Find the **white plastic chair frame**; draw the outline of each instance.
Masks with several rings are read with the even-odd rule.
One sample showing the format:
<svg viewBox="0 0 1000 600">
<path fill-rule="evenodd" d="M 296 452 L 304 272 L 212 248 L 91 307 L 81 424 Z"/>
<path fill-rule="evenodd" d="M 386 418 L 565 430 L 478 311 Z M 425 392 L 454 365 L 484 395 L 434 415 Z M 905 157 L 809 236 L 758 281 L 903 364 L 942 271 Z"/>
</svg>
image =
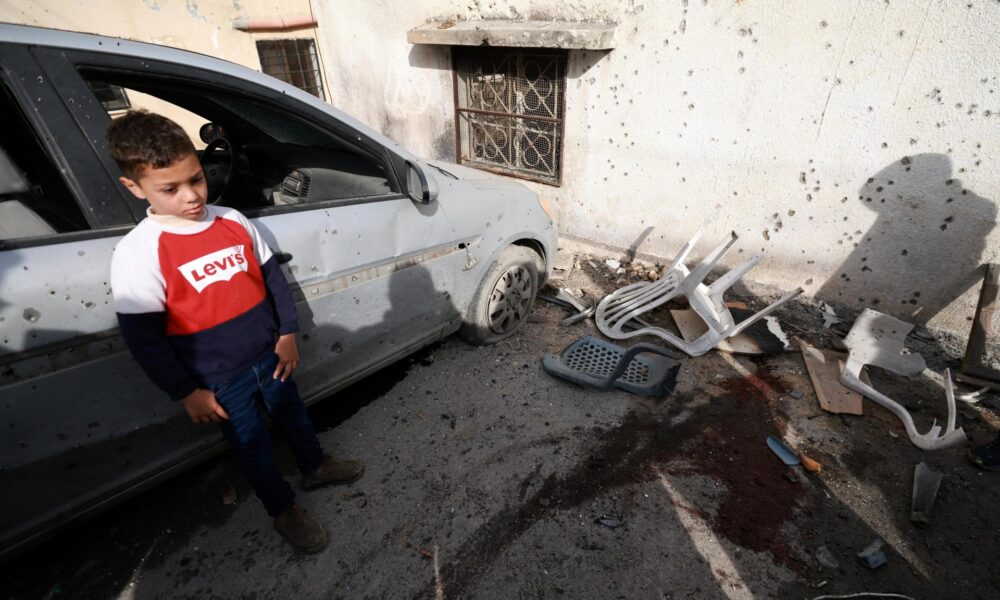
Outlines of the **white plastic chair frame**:
<svg viewBox="0 0 1000 600">
<path fill-rule="evenodd" d="M 757 254 L 719 278 L 709 286 L 702 283 L 738 238 L 735 232 L 717 246 L 692 271 L 683 263 L 710 223 L 706 222 L 685 245 L 670 265 L 662 273 L 661 278 L 654 282 L 643 281 L 623 287 L 601 300 L 594 318 L 601 332 L 612 338 L 624 339 L 642 335 L 656 335 L 693 357 L 701 355 L 715 347 L 721 340 L 736 335 L 752 324 L 771 313 L 784 303 L 802 292 L 802 287 L 792 291 L 737 325 L 724 303 L 723 294 L 758 263 L 761 257 Z M 706 323 L 709 331 L 690 343 L 660 327 L 651 326 L 639 327 L 633 319 L 658 307 L 678 296 L 686 296 L 691 307 Z M 627 325 L 635 329 L 631 331 L 623 330 Z"/>
<path fill-rule="evenodd" d="M 849 350 L 849 355 L 841 375 L 841 383 L 892 412 L 903 424 L 910 441 L 919 448 L 926 450 L 936 450 L 948 448 L 967 441 L 963 428 L 956 428 L 956 406 L 953 385 L 948 368 L 944 373 L 944 383 L 948 414 L 944 430 L 934 421 L 930 430 L 925 434 L 920 434 L 917 430 L 911 415 L 907 409 L 860 380 L 861 369 L 866 365 L 873 365 L 904 376 L 914 376 L 924 371 L 926 364 L 922 356 L 905 350 L 904 341 L 913 326 L 888 315 L 866 308 L 856 320 L 844 342 Z"/>
</svg>

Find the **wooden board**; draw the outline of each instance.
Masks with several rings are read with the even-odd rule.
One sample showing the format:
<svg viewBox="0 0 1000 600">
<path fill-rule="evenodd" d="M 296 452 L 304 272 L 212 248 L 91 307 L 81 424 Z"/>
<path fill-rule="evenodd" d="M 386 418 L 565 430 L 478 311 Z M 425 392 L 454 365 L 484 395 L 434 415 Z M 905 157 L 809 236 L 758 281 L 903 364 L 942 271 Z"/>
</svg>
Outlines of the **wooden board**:
<svg viewBox="0 0 1000 600">
<path fill-rule="evenodd" d="M 840 376 L 847 358 L 847 354 L 830 350 L 815 348 L 800 340 L 799 343 L 806 366 L 820 405 L 823 410 L 833 413 L 840 413 L 862 415 L 862 396 L 840 384 Z"/>
</svg>

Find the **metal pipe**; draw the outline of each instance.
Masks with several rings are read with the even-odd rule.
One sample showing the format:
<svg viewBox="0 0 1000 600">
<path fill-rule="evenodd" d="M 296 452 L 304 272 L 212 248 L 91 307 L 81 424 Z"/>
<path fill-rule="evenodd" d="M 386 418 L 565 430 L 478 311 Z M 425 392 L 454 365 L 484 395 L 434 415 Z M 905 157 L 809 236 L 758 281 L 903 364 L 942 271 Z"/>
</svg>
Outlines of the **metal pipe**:
<svg viewBox="0 0 1000 600">
<path fill-rule="evenodd" d="M 315 28 L 318 24 L 315 18 L 311 16 L 299 16 L 297 17 L 279 17 L 255 19 L 251 19 L 244 17 L 235 18 L 232 22 L 232 27 L 237 30 L 248 32 L 279 31 L 288 31 L 307 28 Z"/>
</svg>

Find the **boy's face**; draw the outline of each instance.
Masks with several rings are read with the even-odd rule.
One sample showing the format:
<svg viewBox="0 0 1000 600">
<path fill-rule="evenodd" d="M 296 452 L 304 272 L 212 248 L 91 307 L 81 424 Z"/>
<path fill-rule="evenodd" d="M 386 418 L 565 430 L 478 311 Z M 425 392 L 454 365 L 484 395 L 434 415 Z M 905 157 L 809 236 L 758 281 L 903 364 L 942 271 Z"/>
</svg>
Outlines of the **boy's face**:
<svg viewBox="0 0 1000 600">
<path fill-rule="evenodd" d="M 120 181 L 136 197 L 148 201 L 154 214 L 177 217 L 190 220 L 200 220 L 204 213 L 207 196 L 207 185 L 201 165 L 195 154 L 189 154 L 166 167 L 158 169 L 146 166 L 136 180 L 121 176 Z"/>
</svg>

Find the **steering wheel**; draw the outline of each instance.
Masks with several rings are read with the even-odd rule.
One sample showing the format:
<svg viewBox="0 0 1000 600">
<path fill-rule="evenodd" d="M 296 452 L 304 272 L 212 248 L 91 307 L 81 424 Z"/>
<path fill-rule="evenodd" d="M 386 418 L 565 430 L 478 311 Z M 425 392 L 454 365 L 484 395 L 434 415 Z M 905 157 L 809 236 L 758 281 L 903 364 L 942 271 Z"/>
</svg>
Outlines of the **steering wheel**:
<svg viewBox="0 0 1000 600">
<path fill-rule="evenodd" d="M 237 169 L 238 154 L 236 145 L 226 138 L 218 137 L 205 147 L 202 152 L 200 161 L 205 174 L 208 190 L 207 204 L 214 205 L 221 199 Z M 220 149 L 226 151 L 229 156 L 228 164 L 222 161 L 213 160 L 215 153 Z"/>
</svg>

